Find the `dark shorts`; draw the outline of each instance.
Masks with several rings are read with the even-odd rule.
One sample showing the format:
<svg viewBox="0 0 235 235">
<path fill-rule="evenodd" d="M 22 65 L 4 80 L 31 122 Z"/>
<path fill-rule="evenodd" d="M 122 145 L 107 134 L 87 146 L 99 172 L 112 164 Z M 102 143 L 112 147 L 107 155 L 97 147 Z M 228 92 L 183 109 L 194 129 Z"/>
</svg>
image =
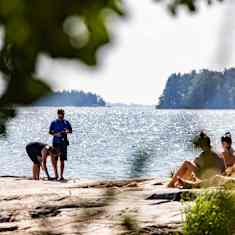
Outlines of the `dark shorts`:
<svg viewBox="0 0 235 235">
<path fill-rule="evenodd" d="M 26 151 L 29 157 L 32 161 L 34 164 L 40 164 L 39 160 L 38 162 L 38 157 L 36 153 L 35 152 L 34 148 L 32 146 L 28 145 L 27 147 L 26 145 Z"/>
<path fill-rule="evenodd" d="M 59 155 L 60 160 L 68 161 L 67 160 L 67 144 L 63 143 L 53 143 L 53 147 L 60 153 L 60 157 Z M 58 158 L 57 159 L 58 161 Z"/>
</svg>

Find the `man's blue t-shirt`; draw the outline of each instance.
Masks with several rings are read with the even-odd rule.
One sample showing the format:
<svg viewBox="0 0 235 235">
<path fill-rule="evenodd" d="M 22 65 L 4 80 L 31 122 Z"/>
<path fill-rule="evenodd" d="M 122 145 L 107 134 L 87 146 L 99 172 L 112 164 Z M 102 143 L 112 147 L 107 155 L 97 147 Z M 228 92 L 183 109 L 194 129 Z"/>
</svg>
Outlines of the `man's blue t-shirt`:
<svg viewBox="0 0 235 235">
<path fill-rule="evenodd" d="M 71 132 L 72 132 L 72 128 L 70 123 L 66 120 L 63 120 L 57 119 L 51 123 L 49 130 L 50 133 L 57 133 L 62 132 L 66 129 L 67 129 Z M 60 137 L 55 136 L 53 137 L 53 141 L 54 145 L 56 143 L 60 143 L 64 142 L 67 138 L 67 136 L 68 135 L 64 134 Z"/>
</svg>

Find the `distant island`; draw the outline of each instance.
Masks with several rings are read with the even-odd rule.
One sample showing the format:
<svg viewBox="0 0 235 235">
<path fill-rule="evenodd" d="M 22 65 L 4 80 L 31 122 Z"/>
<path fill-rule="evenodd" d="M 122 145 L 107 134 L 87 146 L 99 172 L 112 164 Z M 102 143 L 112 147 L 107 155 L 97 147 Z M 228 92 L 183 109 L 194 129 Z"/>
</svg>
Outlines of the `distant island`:
<svg viewBox="0 0 235 235">
<path fill-rule="evenodd" d="M 53 92 L 50 96 L 42 98 L 33 105 L 36 106 L 86 106 L 91 107 L 106 106 L 106 103 L 103 98 L 95 94 L 88 92 L 86 92 L 73 90 L 71 91 L 61 91 Z"/>
<path fill-rule="evenodd" d="M 205 69 L 198 72 L 194 71 L 190 73 L 184 74 L 173 74 L 168 78 L 165 89 L 159 99 L 159 103 L 155 108 L 164 109 L 219 109 L 235 109 L 235 68 L 230 68 L 232 69 L 227 69 L 222 72 L 210 71 Z"/>
</svg>

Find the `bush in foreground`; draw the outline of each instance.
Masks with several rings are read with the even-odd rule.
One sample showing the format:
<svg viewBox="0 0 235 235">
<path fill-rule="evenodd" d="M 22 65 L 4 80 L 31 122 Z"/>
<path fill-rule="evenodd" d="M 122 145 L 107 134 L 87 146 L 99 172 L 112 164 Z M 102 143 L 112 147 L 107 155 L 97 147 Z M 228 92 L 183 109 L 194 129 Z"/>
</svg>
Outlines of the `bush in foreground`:
<svg viewBox="0 0 235 235">
<path fill-rule="evenodd" d="M 207 192 L 197 197 L 192 207 L 186 209 L 185 214 L 185 223 L 183 229 L 183 234 L 186 235 L 232 235 L 234 231 L 235 225 L 235 195 L 228 191 L 221 190 L 219 191 Z"/>
</svg>

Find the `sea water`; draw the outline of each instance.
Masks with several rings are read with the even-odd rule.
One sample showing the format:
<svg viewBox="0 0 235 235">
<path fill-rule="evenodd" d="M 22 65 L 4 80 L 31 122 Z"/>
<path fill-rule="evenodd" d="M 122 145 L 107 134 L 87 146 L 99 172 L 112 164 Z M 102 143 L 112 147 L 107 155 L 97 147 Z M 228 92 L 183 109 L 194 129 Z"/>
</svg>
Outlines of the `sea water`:
<svg viewBox="0 0 235 235">
<path fill-rule="evenodd" d="M 164 178 L 169 176 L 171 171 L 178 167 L 183 160 L 188 159 L 192 159 L 200 152 L 192 147 L 192 138 L 202 130 L 206 130 L 209 136 L 211 137 L 214 150 L 219 152 L 221 150 L 220 141 L 220 137 L 226 131 L 230 131 L 235 138 L 235 111 L 227 110 L 158 110 L 151 106 L 146 107 L 142 106 L 138 107 L 108 107 L 94 108 L 64 107 L 66 114 L 66 119 L 70 121 L 73 128 L 73 134 L 69 136 L 70 144 L 68 148 L 68 162 L 66 162 L 65 177 L 70 178 L 99 179 L 121 179 L 139 176 L 156 176 Z M 51 144 L 52 139 L 48 132 L 50 122 L 56 118 L 56 107 L 31 107 L 29 108 L 20 108 L 16 118 L 8 122 L 7 127 L 8 134 L 6 138 L 0 138 L 0 175 L 31 176 L 31 171 L 32 163 L 25 151 L 25 146 L 30 142 L 38 141 Z M 51 172 L 51 167 L 49 162 L 49 167 Z"/>
</svg>

